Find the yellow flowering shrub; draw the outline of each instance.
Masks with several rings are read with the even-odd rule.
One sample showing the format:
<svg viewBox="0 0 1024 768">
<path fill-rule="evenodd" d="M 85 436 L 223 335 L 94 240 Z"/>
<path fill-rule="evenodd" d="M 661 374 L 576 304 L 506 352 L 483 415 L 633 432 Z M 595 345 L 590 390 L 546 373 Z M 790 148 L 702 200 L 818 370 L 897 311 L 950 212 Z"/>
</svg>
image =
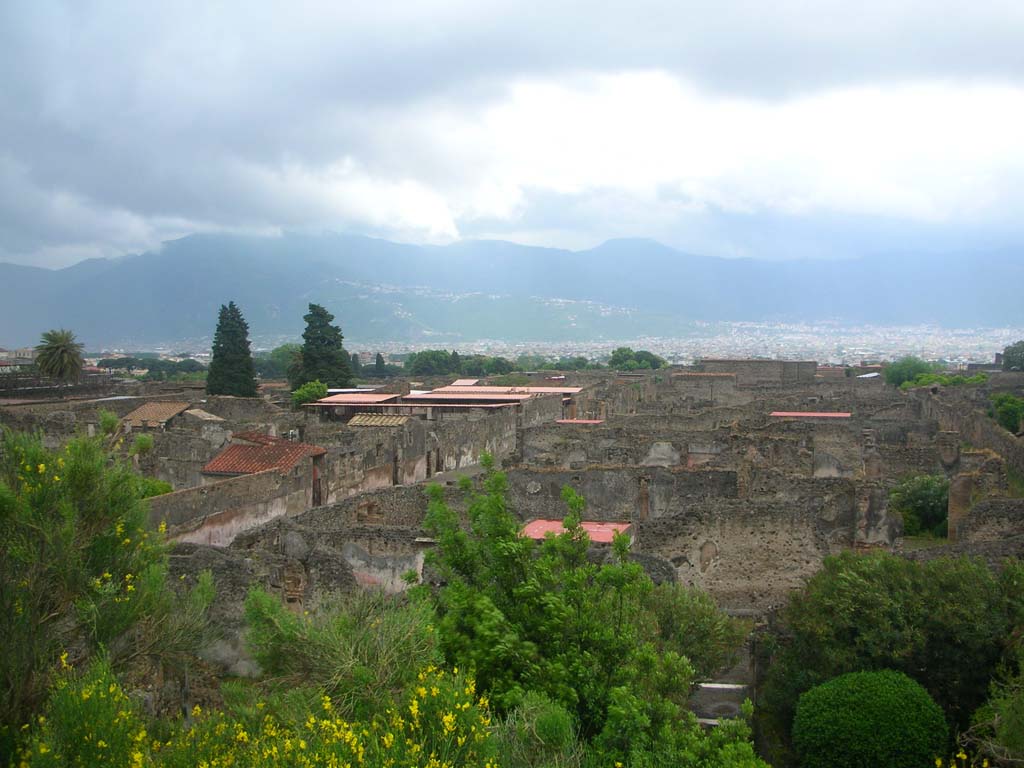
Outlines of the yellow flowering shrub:
<svg viewBox="0 0 1024 768">
<path fill-rule="evenodd" d="M 350 721 L 338 715 L 329 696 L 324 696 L 302 722 L 286 725 L 269 714 L 253 725 L 220 711 L 206 712 L 199 706 L 194 707 L 188 722 L 180 721 L 170 729 L 170 737 L 162 741 L 150 737 L 137 710 L 122 690 L 105 659 L 95 664 L 78 680 L 70 669 L 59 678 L 44 716 L 26 730 L 26 739 L 20 757 L 20 768 L 38 768 L 67 765 L 170 768 L 282 767 L 307 768 L 318 766 L 385 768 L 497 768 L 496 743 L 486 700 L 477 696 L 473 679 L 432 667 L 423 670 L 399 707 L 391 709 L 369 722 Z"/>
<path fill-rule="evenodd" d="M 21 768 L 43 768 L 73 765 L 127 768 L 145 765 L 147 732 L 134 704 L 118 684 L 106 657 L 100 657 L 77 680 L 69 667 L 58 678 L 43 714 L 36 718 L 34 730 L 25 729 L 29 734 L 18 763 Z"/>
</svg>

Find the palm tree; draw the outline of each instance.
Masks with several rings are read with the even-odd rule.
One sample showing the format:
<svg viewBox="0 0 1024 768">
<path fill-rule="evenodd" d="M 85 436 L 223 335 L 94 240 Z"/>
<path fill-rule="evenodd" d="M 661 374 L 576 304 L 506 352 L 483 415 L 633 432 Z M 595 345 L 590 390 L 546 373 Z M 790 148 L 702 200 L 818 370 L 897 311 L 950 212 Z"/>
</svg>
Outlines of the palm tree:
<svg viewBox="0 0 1024 768">
<path fill-rule="evenodd" d="M 83 346 L 76 341 L 74 332 L 64 329 L 43 332 L 40 343 L 36 347 L 36 365 L 40 373 L 44 376 L 56 379 L 65 384 L 77 380 L 84 364 L 82 353 Z"/>
</svg>

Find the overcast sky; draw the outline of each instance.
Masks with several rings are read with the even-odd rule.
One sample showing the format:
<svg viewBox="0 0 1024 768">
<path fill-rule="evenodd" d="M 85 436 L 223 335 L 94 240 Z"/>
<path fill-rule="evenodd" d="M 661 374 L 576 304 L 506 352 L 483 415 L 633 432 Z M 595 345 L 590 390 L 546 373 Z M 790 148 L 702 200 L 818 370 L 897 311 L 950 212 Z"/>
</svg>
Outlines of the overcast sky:
<svg viewBox="0 0 1024 768">
<path fill-rule="evenodd" d="M 612 237 L 650 237 L 699 254 L 775 258 L 849 256 L 867 252 L 950 251 L 1021 246 L 1024 236 L 1024 1 L 863 0 L 656 2 L 286 2 L 6 2 L 0 3 L 0 260 L 48 266 L 151 249 L 162 241 L 194 232 L 350 231 L 416 243 L 484 237 L 584 249 Z"/>
</svg>

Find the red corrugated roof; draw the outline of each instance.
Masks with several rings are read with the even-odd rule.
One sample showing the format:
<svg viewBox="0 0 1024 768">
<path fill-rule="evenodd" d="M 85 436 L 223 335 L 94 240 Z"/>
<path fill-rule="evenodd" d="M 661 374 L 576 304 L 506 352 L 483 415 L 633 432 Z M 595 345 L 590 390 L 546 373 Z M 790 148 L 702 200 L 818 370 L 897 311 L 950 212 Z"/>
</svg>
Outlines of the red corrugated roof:
<svg viewBox="0 0 1024 768">
<path fill-rule="evenodd" d="M 591 541 L 597 543 L 611 543 L 615 533 L 626 533 L 631 527 L 630 523 L 583 521 L 580 525 L 587 533 Z M 521 536 L 537 540 L 543 540 L 548 533 L 559 534 L 565 532 L 562 520 L 552 520 L 538 519 L 530 522 L 522 528 Z"/>
<path fill-rule="evenodd" d="M 605 420 L 577 419 L 560 419 L 555 422 L 561 424 L 596 425 L 603 424 Z"/>
<path fill-rule="evenodd" d="M 850 418 L 852 414 L 848 412 L 771 412 L 770 417 L 791 418 Z"/>
<path fill-rule="evenodd" d="M 285 471 L 289 470 L 305 457 L 322 455 L 326 453 L 326 449 L 314 445 L 294 442 L 257 432 L 243 432 L 233 437 L 247 442 L 231 444 L 203 467 L 202 474 L 240 475 L 249 474 L 274 469 Z"/>
<path fill-rule="evenodd" d="M 442 393 L 446 392 L 475 393 L 522 394 L 542 395 L 547 394 L 576 394 L 582 391 L 582 387 L 569 387 L 543 386 L 539 387 L 529 386 L 512 387 L 487 385 L 483 386 L 464 386 L 455 384 L 438 388 L 432 392 Z"/>
<path fill-rule="evenodd" d="M 372 404 L 388 402 L 397 399 L 400 395 L 391 393 L 343 393 L 332 395 L 317 401 L 312 405 L 351 405 Z"/>
<path fill-rule="evenodd" d="M 402 403 L 409 403 L 430 402 L 434 401 L 441 402 L 478 401 L 504 401 L 515 402 L 529 399 L 537 395 L 522 393 L 504 393 L 445 391 L 434 391 L 429 393 L 418 395 L 410 395 L 402 398 Z M 467 387 L 465 388 L 455 388 L 461 390 L 477 389 Z"/>
</svg>

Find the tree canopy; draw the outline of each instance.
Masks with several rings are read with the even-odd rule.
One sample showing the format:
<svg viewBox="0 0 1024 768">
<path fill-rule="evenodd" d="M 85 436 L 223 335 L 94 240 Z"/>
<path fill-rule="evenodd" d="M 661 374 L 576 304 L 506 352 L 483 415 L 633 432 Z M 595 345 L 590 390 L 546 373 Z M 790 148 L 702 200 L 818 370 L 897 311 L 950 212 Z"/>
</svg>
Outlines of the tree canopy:
<svg viewBox="0 0 1024 768">
<path fill-rule="evenodd" d="M 350 386 L 352 377 L 349 357 L 343 346 L 343 337 L 340 327 L 332 324 L 335 317 L 322 306 L 310 303 L 308 312 L 304 317 L 306 327 L 303 333 L 303 342 L 300 353 L 300 361 L 293 375 L 289 374 L 289 383 L 294 390 L 311 381 L 319 381 L 330 387 L 340 388 Z"/>
<path fill-rule="evenodd" d="M 942 475 L 919 475 L 906 478 L 896 485 L 889 493 L 889 509 L 902 515 L 905 535 L 915 536 L 925 534 L 945 538 L 947 534 L 947 517 L 949 481 Z"/>
<path fill-rule="evenodd" d="M 254 366 L 248 335 L 248 327 L 238 307 L 232 301 L 227 305 L 222 305 L 219 312 L 218 322 L 214 337 L 211 363 L 208 370 L 206 392 L 212 395 L 230 395 L 242 397 L 254 397 L 257 392 Z"/>
<path fill-rule="evenodd" d="M 665 360 L 651 352 L 644 350 L 635 351 L 628 347 L 620 347 L 613 350 L 608 364 L 610 368 L 621 370 L 639 370 L 658 369 L 668 364 Z"/>
<path fill-rule="evenodd" d="M 469 504 L 469 531 L 461 527 L 459 517 L 444 501 L 444 489 L 433 485 L 426 523 L 438 544 L 427 556 L 445 584 L 436 596 L 440 645 L 450 662 L 475 668 L 478 683 L 500 712 L 521 706 L 530 693 L 539 694 L 569 710 L 578 724 L 581 736 L 603 760 L 593 764 L 679 765 L 690 749 L 700 752 L 701 730 L 686 714 L 686 703 L 697 668 L 704 674 L 717 667 L 743 636 L 709 600 L 703 601 L 677 585 L 655 589 L 645 571 L 629 557 L 629 540 L 619 535 L 603 565 L 589 558 L 590 541 L 581 524 L 585 500 L 569 487 L 562 491 L 568 510 L 563 521 L 565 532 L 538 543 L 519 535 L 520 522 L 505 504 L 506 478 L 485 460 L 486 475 Z M 742 723 L 725 724 L 721 735 L 737 751 L 735 764 L 762 765 L 753 755 Z M 712 748 L 702 765 L 718 765 L 722 757 Z"/>
<path fill-rule="evenodd" d="M 82 353 L 83 347 L 77 341 L 73 332 L 66 329 L 57 329 L 44 332 L 36 349 L 37 355 L 35 363 L 40 373 L 45 376 L 56 379 L 64 384 L 78 380 L 84 364 Z"/>
<path fill-rule="evenodd" d="M 1003 352 L 1003 356 L 1002 367 L 1004 371 L 1024 371 L 1024 339 L 1006 347 Z"/>
<path fill-rule="evenodd" d="M 884 372 L 886 382 L 899 388 L 904 382 L 915 380 L 920 375 L 933 372 L 934 366 L 925 361 L 913 356 L 906 356 L 887 365 Z"/>
</svg>

